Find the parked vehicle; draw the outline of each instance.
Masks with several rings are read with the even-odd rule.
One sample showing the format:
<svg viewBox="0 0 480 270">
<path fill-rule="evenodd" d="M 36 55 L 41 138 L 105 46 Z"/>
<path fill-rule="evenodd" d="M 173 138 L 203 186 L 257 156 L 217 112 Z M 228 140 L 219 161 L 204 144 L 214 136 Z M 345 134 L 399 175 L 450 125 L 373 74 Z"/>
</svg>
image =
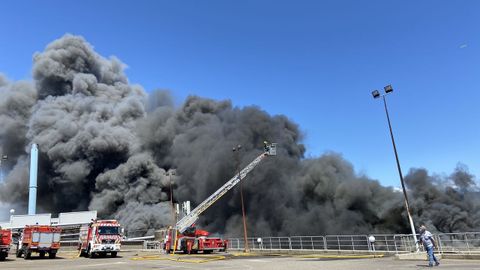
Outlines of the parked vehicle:
<svg viewBox="0 0 480 270">
<path fill-rule="evenodd" d="M 210 253 L 213 251 L 225 251 L 227 247 L 227 241 L 217 237 L 209 237 L 209 232 L 202 230 L 197 230 L 194 225 L 201 214 L 217 201 L 225 194 L 245 178 L 247 174 L 253 170 L 261 161 L 270 156 L 276 156 L 276 143 L 269 143 L 265 141 L 264 144 L 264 151 L 244 168 L 206 199 L 175 224 L 174 228 L 167 229 L 165 239 L 164 248 L 167 253 L 179 251 L 190 254 L 191 253 L 196 253 L 200 251 L 204 253 Z"/>
<path fill-rule="evenodd" d="M 1 229 L 0 227 L 0 261 L 6 260 L 5 259 L 7 256 L 8 258 L 8 253 L 10 249 L 10 245 L 12 241 L 12 235 L 11 230 L 5 229 Z"/>
<path fill-rule="evenodd" d="M 80 255 L 83 256 L 92 258 L 98 255 L 104 257 L 110 252 L 111 257 L 116 257 L 121 248 L 122 233 L 121 232 L 121 225 L 115 220 L 93 220 L 90 224 L 82 226 L 80 229 L 79 246 Z"/>
<path fill-rule="evenodd" d="M 193 227 L 191 227 L 183 233 L 176 236 L 177 241 L 177 245 L 175 248 L 172 244 L 171 238 L 175 239 L 175 230 L 170 228 L 167 231 L 166 239 L 164 247 L 167 253 L 173 252 L 173 249 L 183 251 L 183 253 L 188 254 L 201 252 L 205 254 L 211 253 L 215 251 L 226 251 L 227 247 L 227 240 L 217 237 L 209 237 L 210 233 L 204 230 L 200 230 Z"/>
<path fill-rule="evenodd" d="M 47 254 L 50 259 L 54 259 L 60 247 L 60 242 L 61 228 L 53 226 L 41 225 L 32 225 L 34 226 L 27 225 L 23 230 L 18 244 L 17 246 L 16 257 L 20 257 L 23 255 L 24 259 L 30 259 L 33 252 L 34 253 L 38 253 L 42 259 Z"/>
</svg>

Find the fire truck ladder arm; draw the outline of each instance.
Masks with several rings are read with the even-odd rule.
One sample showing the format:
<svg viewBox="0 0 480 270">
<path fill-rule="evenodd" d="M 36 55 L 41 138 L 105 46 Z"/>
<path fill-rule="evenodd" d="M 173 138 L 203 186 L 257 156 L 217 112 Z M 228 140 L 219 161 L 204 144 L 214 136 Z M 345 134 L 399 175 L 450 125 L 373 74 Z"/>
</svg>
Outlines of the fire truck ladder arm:
<svg viewBox="0 0 480 270">
<path fill-rule="evenodd" d="M 181 233 L 185 232 L 184 231 L 198 220 L 200 214 L 204 212 L 207 209 L 231 189 L 246 177 L 246 175 L 254 169 L 265 157 L 270 156 L 276 155 L 276 143 L 269 144 L 265 144 L 264 152 L 255 159 L 250 163 L 236 175 L 228 181 L 221 187 L 205 200 L 201 203 L 186 216 L 176 223 L 176 229 Z"/>
</svg>

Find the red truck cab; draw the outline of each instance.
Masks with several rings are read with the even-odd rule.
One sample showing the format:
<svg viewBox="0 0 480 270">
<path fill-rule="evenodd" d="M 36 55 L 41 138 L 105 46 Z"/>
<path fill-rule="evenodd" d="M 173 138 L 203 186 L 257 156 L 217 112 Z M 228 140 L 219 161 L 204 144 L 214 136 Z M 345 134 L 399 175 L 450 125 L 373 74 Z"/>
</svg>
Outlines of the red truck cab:
<svg viewBox="0 0 480 270">
<path fill-rule="evenodd" d="M 121 248 L 122 233 L 121 226 L 116 220 L 93 220 L 90 224 L 82 226 L 80 229 L 79 242 L 79 246 L 78 248 L 82 256 L 93 258 L 98 255 L 104 257 L 108 253 L 110 253 L 111 257 L 116 257 Z"/>
</svg>

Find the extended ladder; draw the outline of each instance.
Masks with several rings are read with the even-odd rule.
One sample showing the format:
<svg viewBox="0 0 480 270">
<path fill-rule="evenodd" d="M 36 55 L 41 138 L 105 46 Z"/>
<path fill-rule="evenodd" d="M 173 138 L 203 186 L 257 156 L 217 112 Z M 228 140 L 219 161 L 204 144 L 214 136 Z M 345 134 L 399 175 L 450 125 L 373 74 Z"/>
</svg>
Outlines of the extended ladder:
<svg viewBox="0 0 480 270">
<path fill-rule="evenodd" d="M 276 155 L 276 143 L 267 144 L 266 142 L 264 149 L 264 152 L 255 159 L 237 174 L 227 182 L 209 197 L 201 203 L 187 215 L 182 218 L 176 225 L 176 229 L 181 233 L 191 226 L 199 219 L 199 215 L 207 209 L 220 198 L 237 184 L 245 178 L 247 174 L 253 170 L 262 160 L 268 156 L 272 156 Z"/>
</svg>

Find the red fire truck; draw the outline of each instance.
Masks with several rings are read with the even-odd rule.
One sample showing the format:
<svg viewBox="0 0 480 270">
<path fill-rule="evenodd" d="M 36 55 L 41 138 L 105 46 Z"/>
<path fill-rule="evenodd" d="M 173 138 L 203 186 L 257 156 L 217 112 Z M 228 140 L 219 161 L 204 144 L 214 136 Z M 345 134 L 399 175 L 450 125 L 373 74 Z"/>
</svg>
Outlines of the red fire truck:
<svg viewBox="0 0 480 270">
<path fill-rule="evenodd" d="M 226 251 L 227 247 L 227 240 L 217 237 L 207 237 L 211 234 L 204 230 L 200 230 L 193 227 L 191 227 L 183 233 L 177 235 L 177 247 L 172 246 L 172 237 L 174 237 L 175 231 L 170 228 L 168 229 L 165 242 L 165 250 L 169 253 L 173 251 L 173 249 L 182 251 L 186 254 L 197 253 L 200 251 L 206 254 L 210 253 L 214 251 Z"/>
<path fill-rule="evenodd" d="M 79 246 L 80 254 L 83 256 L 92 258 L 98 255 L 104 257 L 110 252 L 111 257 L 116 257 L 121 247 L 121 241 L 122 237 L 120 224 L 115 220 L 93 220 L 90 224 L 80 227 Z"/>
<path fill-rule="evenodd" d="M 210 253 L 213 251 L 225 251 L 227 247 L 227 241 L 216 237 L 208 237 L 209 233 L 203 230 L 197 230 L 194 225 L 201 214 L 241 181 L 245 178 L 247 174 L 253 170 L 261 161 L 270 156 L 276 156 L 276 143 L 269 143 L 265 141 L 264 144 L 264 151 L 237 174 L 190 212 L 177 222 L 174 228 L 169 228 L 166 232 L 164 248 L 167 253 L 179 251 L 190 254 L 200 251 L 204 253 Z"/>
<path fill-rule="evenodd" d="M 0 261 L 6 260 L 5 259 L 7 256 L 8 258 L 8 253 L 10 249 L 10 245 L 12 240 L 12 235 L 10 230 L 4 229 L 2 230 L 0 227 Z"/>
<path fill-rule="evenodd" d="M 24 256 L 24 259 L 30 259 L 33 252 L 37 252 L 42 259 L 48 253 L 50 259 L 54 259 L 60 247 L 60 242 L 61 228 L 53 226 L 41 225 L 28 225 L 23 229 L 17 248 L 16 256 L 19 257 Z"/>
</svg>

